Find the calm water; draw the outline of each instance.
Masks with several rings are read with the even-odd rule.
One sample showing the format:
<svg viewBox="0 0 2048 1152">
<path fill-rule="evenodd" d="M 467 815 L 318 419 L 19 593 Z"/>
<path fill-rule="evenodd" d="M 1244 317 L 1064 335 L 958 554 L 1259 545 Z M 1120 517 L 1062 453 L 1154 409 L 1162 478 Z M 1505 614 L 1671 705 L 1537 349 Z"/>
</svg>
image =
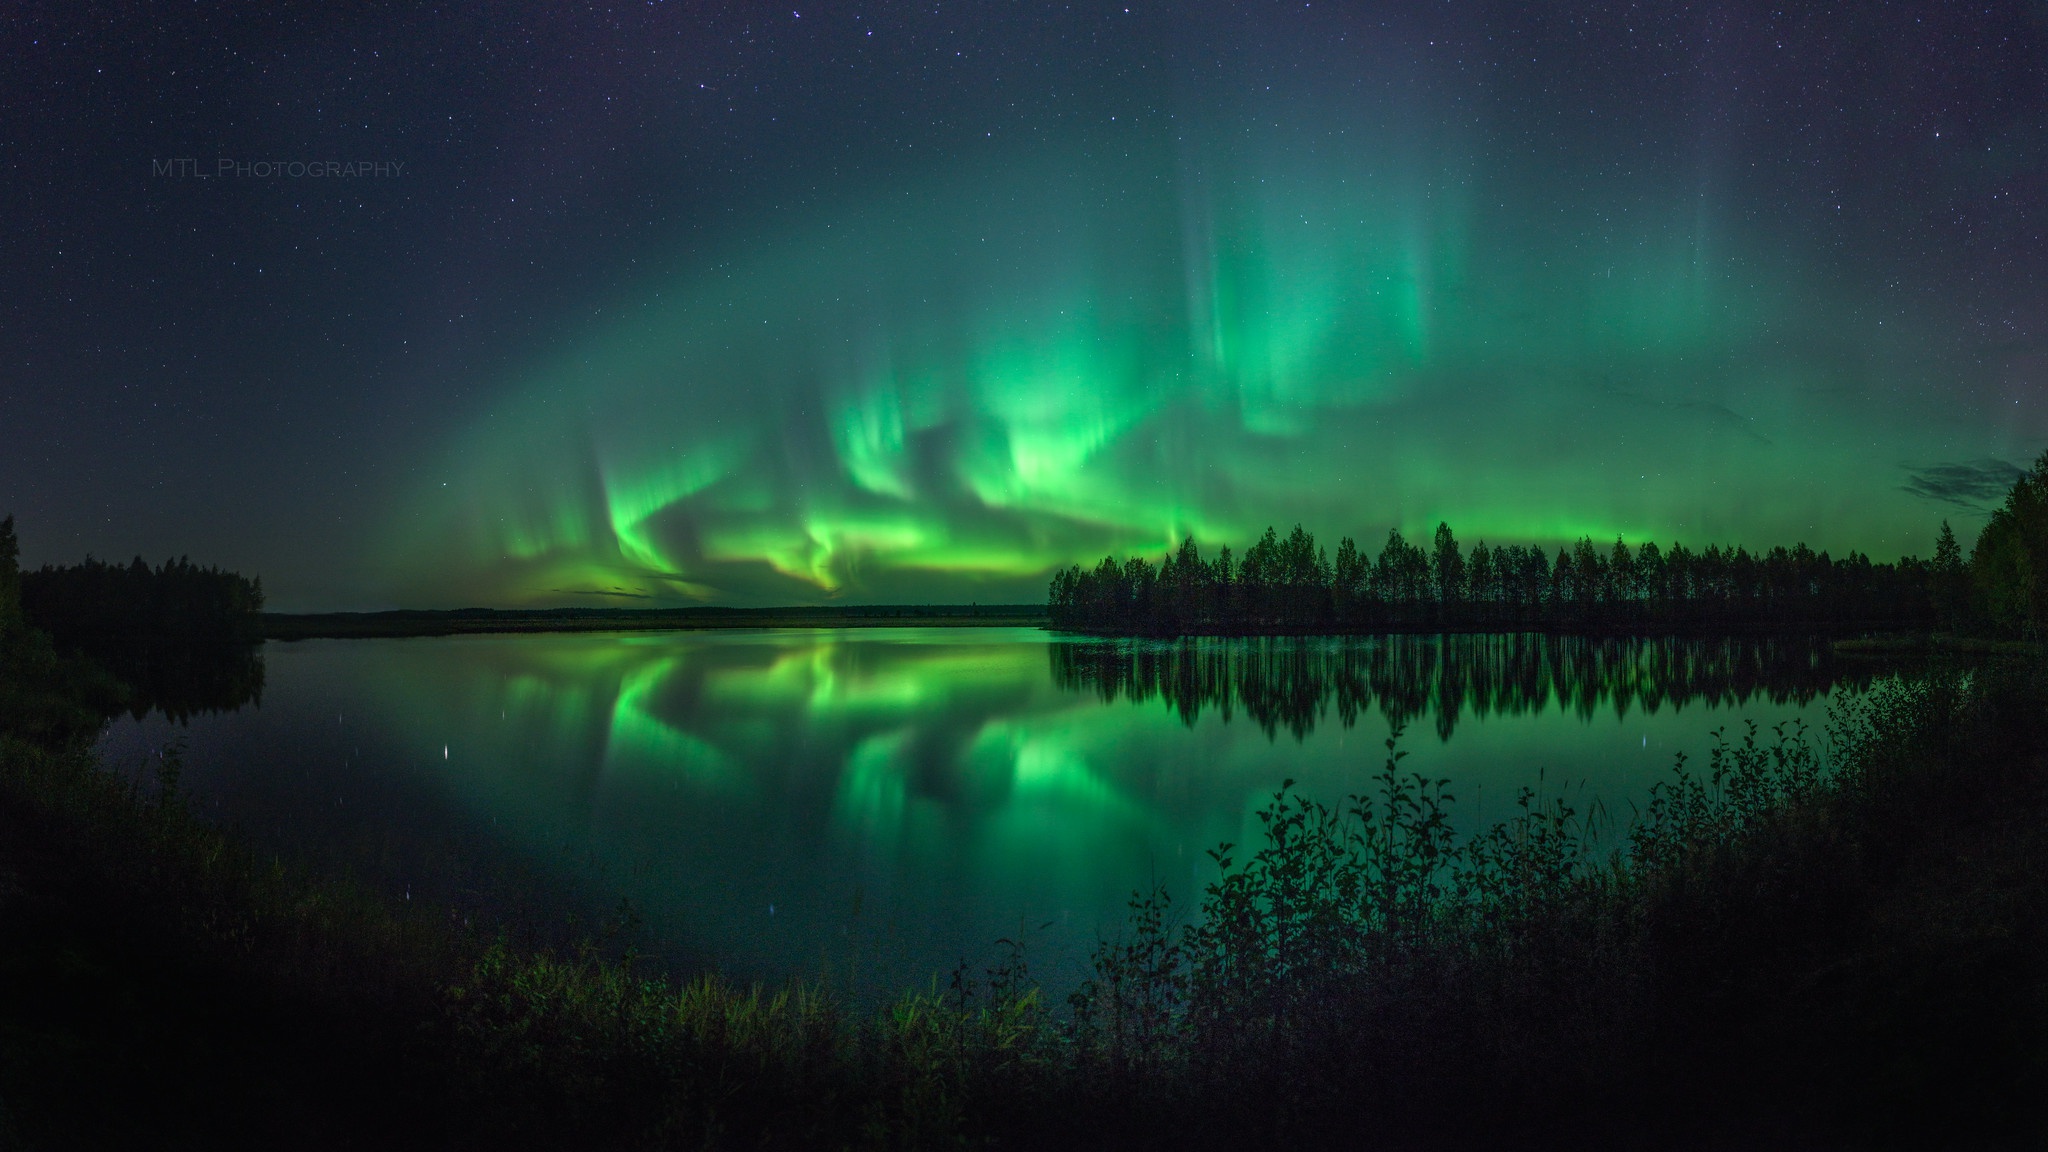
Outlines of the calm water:
<svg viewBox="0 0 2048 1152">
<path fill-rule="evenodd" d="M 159 716 L 116 724 L 103 743 L 114 764 L 131 765 L 171 737 L 186 741 L 187 781 L 201 804 L 258 837 L 345 869 L 386 889 L 539 926 L 592 922 L 629 899 L 644 921 L 645 940 L 674 964 L 769 978 L 826 968 L 870 991 L 917 983 L 963 959 L 987 962 L 997 939 L 1025 931 L 1036 971 L 1056 986 L 1071 982 L 1097 933 L 1116 933 L 1130 890 L 1157 875 L 1183 899 L 1212 877 L 1205 849 L 1256 840 L 1253 812 L 1285 777 L 1332 801 L 1368 786 L 1393 725 L 1405 726 L 1406 768 L 1450 778 L 1467 825 L 1503 815 L 1516 789 L 1543 778 L 1627 820 L 1631 804 L 1681 750 L 1703 757 L 1713 728 L 1802 717 L 1819 732 L 1830 695 L 1866 688 L 1871 669 L 1837 664 L 1806 643 L 1594 641 L 1523 636 L 1077 643 L 1029 629 L 867 629 L 317 641 L 266 645 L 262 703 L 173 725 Z"/>
</svg>

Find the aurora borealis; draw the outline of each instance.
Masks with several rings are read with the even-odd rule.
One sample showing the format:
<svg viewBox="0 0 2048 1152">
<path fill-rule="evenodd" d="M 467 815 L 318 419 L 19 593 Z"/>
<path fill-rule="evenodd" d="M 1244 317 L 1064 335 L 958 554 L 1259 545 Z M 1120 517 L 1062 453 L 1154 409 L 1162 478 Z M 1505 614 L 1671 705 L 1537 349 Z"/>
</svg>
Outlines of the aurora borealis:
<svg viewBox="0 0 2048 1152">
<path fill-rule="evenodd" d="M 173 129 L 102 125 L 130 184 L 67 198 L 63 182 L 114 177 L 49 169 L 14 194 L 70 308 L 42 295 L 14 315 L 63 322 L 69 351 L 37 327 L 1 395 L 14 445 L 102 442 L 0 464 L 32 560 L 232 541 L 220 558 L 262 575 L 278 606 L 1037 601 L 1051 568 L 1179 540 L 1240 546 L 1271 522 L 1368 541 L 1449 521 L 1466 541 L 1559 543 L 1582 535 L 1925 554 L 1943 516 L 1968 540 L 2012 465 L 2041 450 L 2048 146 L 2038 8 L 1791 15 L 1740 5 L 1620 11 L 1472 6 L 1115 6 L 1052 13 L 986 7 L 638 10 L 582 18 L 509 10 L 467 48 L 456 15 L 236 32 L 185 24 L 52 37 L 18 89 L 61 81 L 108 48 L 166 37 L 204 61 L 191 90 L 164 81 L 152 106 Z M 197 188 L 148 175 L 148 155 L 257 155 L 257 140 L 310 157 L 374 152 L 412 165 L 402 181 Z M 108 479 L 136 456 L 143 484 Z M 65 273 L 81 244 L 97 270 Z M 316 63 L 284 80 L 291 50 Z"/>
</svg>

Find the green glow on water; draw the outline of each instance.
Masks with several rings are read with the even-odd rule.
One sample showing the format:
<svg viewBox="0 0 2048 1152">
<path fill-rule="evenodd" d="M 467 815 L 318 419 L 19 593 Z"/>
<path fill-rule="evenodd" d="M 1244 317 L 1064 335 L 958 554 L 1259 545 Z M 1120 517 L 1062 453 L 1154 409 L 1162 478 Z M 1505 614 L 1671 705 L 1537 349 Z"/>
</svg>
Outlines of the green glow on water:
<svg viewBox="0 0 2048 1152">
<path fill-rule="evenodd" d="M 770 979 L 847 960 L 858 943 L 871 977 L 900 987 L 986 951 L 1024 923 L 1035 936 L 1034 969 L 1056 984 L 1072 980 L 1098 931 L 1115 932 L 1131 889 L 1158 877 L 1184 899 L 1213 877 L 1206 850 L 1257 839 L 1256 809 L 1284 778 L 1329 801 L 1372 786 L 1392 723 L 1406 725 L 1407 767 L 1452 780 L 1462 827 L 1498 816 L 1518 787 L 1545 779 L 1622 816 L 1679 750 L 1701 758 L 1712 728 L 1804 716 L 1816 728 L 1845 671 L 1812 671 L 1804 654 L 1646 644 L 1561 648 L 1541 638 L 1381 638 L 1350 642 L 1202 643 L 1196 664 L 1240 686 L 1230 701 L 1132 692 L 1125 646 L 1059 645 L 1033 630 L 877 629 L 713 633 L 510 636 L 270 644 L 263 707 L 196 723 L 190 733 L 193 788 L 220 800 L 223 816 L 381 880 L 476 907 L 475 877 L 528 876 L 505 900 L 557 899 L 589 921 L 629 899 L 672 958 Z M 1373 694 L 1347 714 L 1327 661 L 1347 651 L 1371 658 L 1352 669 Z"/>
</svg>

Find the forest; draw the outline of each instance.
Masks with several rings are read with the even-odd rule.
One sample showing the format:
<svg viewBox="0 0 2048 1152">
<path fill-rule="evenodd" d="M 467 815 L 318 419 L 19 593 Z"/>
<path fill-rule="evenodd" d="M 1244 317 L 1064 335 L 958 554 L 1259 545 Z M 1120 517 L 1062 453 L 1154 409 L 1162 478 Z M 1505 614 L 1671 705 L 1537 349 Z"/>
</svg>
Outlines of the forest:
<svg viewBox="0 0 2048 1152">
<path fill-rule="evenodd" d="M 1741 547 L 1631 546 L 1619 539 L 1606 548 L 1587 538 L 1549 554 L 1540 545 L 1462 546 L 1450 526 L 1440 523 L 1426 549 L 1392 530 L 1375 558 L 1344 537 L 1334 558 L 1299 524 L 1284 538 L 1271 529 L 1239 554 L 1224 546 L 1212 561 L 1191 538 L 1160 561 L 1106 557 L 1091 570 L 1076 566 L 1054 574 L 1049 594 L 1049 616 L 1056 627 L 1095 632 L 1163 635 L 1547 628 L 1624 631 L 1711 628 L 1919 627 L 1935 622 L 1948 584 L 1959 582 L 1960 560 L 1948 568 L 1912 557 L 1880 564 L 1855 551 L 1839 559 L 1801 545 L 1755 553 Z"/>
<path fill-rule="evenodd" d="M 62 645 L 88 645 L 103 637 L 158 637 L 189 642 L 245 642 L 257 639 L 264 598 L 261 581 L 215 567 L 201 567 L 182 557 L 151 567 L 139 556 L 125 566 L 88 557 L 80 564 L 21 572 L 18 578 L 21 610 L 30 624 L 51 634 Z"/>
<path fill-rule="evenodd" d="M 230 709 L 260 697 L 265 673 L 259 646 L 263 592 L 260 580 L 179 558 L 152 567 L 139 557 L 125 565 L 88 558 L 80 564 L 15 571 L 17 547 L 12 516 L 0 521 L 0 602 L 25 625 L 48 638 L 60 652 L 84 656 L 120 684 L 119 706 L 139 718 L 154 707 L 176 721 L 212 709 Z"/>
<path fill-rule="evenodd" d="M 1744 547 L 1598 543 L 1587 537 L 1549 554 L 1541 545 L 1463 546 L 1448 523 L 1439 523 L 1427 548 L 1392 530 L 1375 557 L 1343 537 L 1333 558 L 1299 523 L 1283 538 L 1271 528 L 1239 555 L 1224 547 L 1210 560 L 1191 537 L 1159 561 L 1107 556 L 1091 570 L 1076 565 L 1053 575 L 1047 609 L 1055 628 L 1105 634 L 1173 635 L 1525 629 L 1598 632 L 1940 630 L 2037 639 L 2048 620 L 2048 453 L 2043 454 L 1992 514 L 1967 561 L 1949 523 L 1942 521 L 1931 560 L 1909 556 L 1884 564 L 1853 550 L 1838 559 L 1800 544 L 1753 552 Z"/>
</svg>

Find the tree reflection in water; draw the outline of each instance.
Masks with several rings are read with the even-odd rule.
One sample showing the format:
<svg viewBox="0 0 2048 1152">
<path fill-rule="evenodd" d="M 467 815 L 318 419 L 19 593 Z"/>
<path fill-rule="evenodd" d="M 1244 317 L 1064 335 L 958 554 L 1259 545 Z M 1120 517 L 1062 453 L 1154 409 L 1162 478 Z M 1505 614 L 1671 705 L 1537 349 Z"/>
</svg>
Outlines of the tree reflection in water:
<svg viewBox="0 0 2048 1152">
<path fill-rule="evenodd" d="M 1208 709 L 1229 720 L 1241 713 L 1274 737 L 1282 728 L 1301 740 L 1333 713 L 1346 728 L 1375 706 L 1397 727 L 1429 715 L 1440 738 L 1449 740 L 1462 716 L 1536 713 L 1554 705 L 1589 719 L 1604 707 L 1623 717 L 1633 708 L 1652 714 L 1666 706 L 1742 704 L 1754 698 L 1803 705 L 1839 686 L 1861 691 L 1886 670 L 1871 663 L 1837 659 L 1825 640 L 1798 638 L 1643 639 L 1515 633 L 1320 637 L 1206 638 L 1056 642 L 1049 646 L 1052 680 L 1067 691 L 1097 693 L 1104 701 L 1163 699 L 1190 727 Z"/>
</svg>

